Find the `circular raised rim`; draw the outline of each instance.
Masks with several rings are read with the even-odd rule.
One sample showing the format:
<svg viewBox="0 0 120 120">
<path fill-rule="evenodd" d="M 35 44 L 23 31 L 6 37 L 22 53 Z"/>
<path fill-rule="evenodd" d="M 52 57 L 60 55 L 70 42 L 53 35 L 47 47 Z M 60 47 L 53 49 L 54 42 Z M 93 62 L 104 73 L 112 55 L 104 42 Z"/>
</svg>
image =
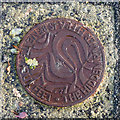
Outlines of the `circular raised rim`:
<svg viewBox="0 0 120 120">
<path fill-rule="evenodd" d="M 51 18 L 53 19 L 48 19 L 40 23 L 34 25 L 24 36 L 22 40 L 19 45 L 20 50 L 22 48 L 20 47 L 24 44 L 25 40 L 26 37 L 29 36 L 29 35 L 34 29 L 35 28 L 47 22 L 53 21 L 56 20 L 68 20 L 72 21 L 71 20 L 76 23 L 80 24 L 82 26 L 92 34 L 100 46 L 100 47 L 102 54 L 103 62 L 102 60 L 103 65 L 103 69 L 100 77 L 100 80 L 99 80 L 94 88 L 90 93 L 89 91 L 89 94 L 84 97 L 80 100 L 78 100 L 74 102 L 72 102 L 68 104 L 61 105 L 49 104 L 49 101 L 48 103 L 41 101 L 33 94 L 31 94 L 32 92 L 27 89 L 24 85 L 23 81 L 21 81 L 20 75 L 18 75 L 19 74 L 20 74 L 18 69 L 19 53 L 17 54 L 16 61 L 16 66 L 17 74 L 20 82 L 22 86 L 29 95 L 39 102 L 40 102 L 47 105 L 51 106 L 62 107 L 66 107 L 81 103 L 82 102 L 88 98 L 92 95 L 94 94 L 101 82 L 103 78 L 105 69 L 105 57 L 104 53 L 103 46 L 100 41 L 96 36 L 93 31 L 88 28 L 89 27 L 84 27 L 84 25 L 78 21 L 74 20 L 75 19 L 61 18 Z"/>
</svg>

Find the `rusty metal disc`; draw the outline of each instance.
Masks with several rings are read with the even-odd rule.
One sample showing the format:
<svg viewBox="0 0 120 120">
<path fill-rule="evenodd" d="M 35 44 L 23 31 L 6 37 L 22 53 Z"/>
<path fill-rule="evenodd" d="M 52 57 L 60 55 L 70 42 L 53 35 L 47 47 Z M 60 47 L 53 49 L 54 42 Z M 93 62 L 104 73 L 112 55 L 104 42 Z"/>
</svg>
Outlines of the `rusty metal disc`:
<svg viewBox="0 0 120 120">
<path fill-rule="evenodd" d="M 59 18 L 47 20 L 41 23 L 34 26 L 23 38 L 19 46 L 20 50 L 19 54 L 17 56 L 16 63 L 18 76 L 20 81 L 22 85 L 28 93 L 38 101 L 48 105 L 65 107 L 63 106 L 70 106 L 81 102 L 86 99 L 95 92 L 101 81 L 103 76 L 105 63 L 103 48 L 100 42 L 96 37 L 94 33 L 89 29 L 83 26 L 81 23 L 71 19 Z M 34 58 L 39 63 L 35 68 L 30 68 L 30 64 L 27 64 L 25 58 L 33 60 Z"/>
</svg>

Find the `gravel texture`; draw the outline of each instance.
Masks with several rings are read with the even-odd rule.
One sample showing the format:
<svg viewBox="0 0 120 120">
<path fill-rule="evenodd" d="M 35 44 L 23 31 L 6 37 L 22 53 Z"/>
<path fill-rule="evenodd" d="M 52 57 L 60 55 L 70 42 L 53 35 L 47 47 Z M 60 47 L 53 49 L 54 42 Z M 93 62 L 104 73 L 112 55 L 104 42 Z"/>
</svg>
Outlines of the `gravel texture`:
<svg viewBox="0 0 120 120">
<path fill-rule="evenodd" d="M 64 3 L 2 3 L 2 16 L 0 16 L 2 19 L 2 25 L 0 25 L 0 35 L 2 38 L 2 42 L 0 42 L 0 47 L 2 44 L 1 51 L 2 49 L 1 58 L 2 66 L 0 79 L 1 81 L 0 83 L 2 92 L 0 95 L 0 102 L 2 103 L 0 111 L 0 117 L 5 118 L 15 118 L 15 114 L 11 111 L 21 112 L 25 112 L 28 114 L 28 118 L 114 118 L 118 117 L 118 101 L 119 91 L 117 91 L 119 79 L 118 74 L 118 51 L 119 47 L 118 34 L 118 26 L 117 22 L 118 14 L 118 3 L 104 4 L 106 3 L 88 3 L 70 2 Z M 16 71 L 15 58 L 16 60 L 17 49 L 14 48 L 13 45 L 18 46 L 24 35 L 32 28 L 34 24 L 39 23 L 47 19 L 54 18 L 57 17 L 62 17 L 74 19 L 79 21 L 92 30 L 100 40 L 104 47 L 106 62 L 104 77 L 100 85 L 95 94 L 87 99 L 83 102 L 73 106 L 69 107 L 54 107 L 45 105 L 36 101 L 28 95 L 21 85 L 18 78 Z"/>
</svg>

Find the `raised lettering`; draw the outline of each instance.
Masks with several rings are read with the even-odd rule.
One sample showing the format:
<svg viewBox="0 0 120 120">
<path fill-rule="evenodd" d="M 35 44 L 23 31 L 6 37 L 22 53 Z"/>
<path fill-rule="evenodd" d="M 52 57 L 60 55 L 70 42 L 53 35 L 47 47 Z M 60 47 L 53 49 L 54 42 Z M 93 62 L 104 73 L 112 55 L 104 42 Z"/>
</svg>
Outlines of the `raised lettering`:
<svg viewBox="0 0 120 120">
<path fill-rule="evenodd" d="M 77 100 L 77 99 L 74 93 L 72 93 L 68 95 L 71 102 L 73 102 Z"/>
<path fill-rule="evenodd" d="M 69 30 L 70 26 L 70 22 L 66 22 L 64 26 L 64 28 Z"/>
<path fill-rule="evenodd" d="M 58 29 L 56 30 L 61 29 L 62 29 L 63 25 L 64 24 L 59 21 L 58 20 L 55 24 L 55 29 Z"/>
<path fill-rule="evenodd" d="M 44 93 L 39 87 L 39 90 L 37 94 L 36 94 L 39 98 L 43 98 L 42 97 Z"/>
<path fill-rule="evenodd" d="M 100 78 L 98 75 L 94 75 L 90 76 L 90 79 L 96 81 Z"/>
<path fill-rule="evenodd" d="M 94 68 L 92 72 L 93 74 L 101 76 L 102 70 L 97 68 Z"/>
<path fill-rule="evenodd" d="M 75 93 L 76 96 L 78 100 L 82 98 L 82 96 L 80 90 L 77 90 Z"/>
<path fill-rule="evenodd" d="M 49 31 L 55 30 L 55 23 L 48 23 L 47 28 Z"/>
<path fill-rule="evenodd" d="M 84 87 L 88 94 L 92 89 L 92 87 L 87 85 L 86 83 L 85 87 Z"/>
<path fill-rule="evenodd" d="M 78 34 L 81 36 L 85 31 L 86 30 L 82 27 L 81 27 Z"/>
<path fill-rule="evenodd" d="M 47 32 L 47 29 L 45 25 L 41 25 L 43 26 L 39 27 L 36 29 L 39 34 L 40 35 L 45 32 Z"/>
<path fill-rule="evenodd" d="M 101 52 L 100 54 L 98 53 L 94 53 L 93 56 L 94 63 L 95 61 L 97 64 L 98 60 L 100 63 L 102 61 L 101 58 Z"/>
<path fill-rule="evenodd" d="M 35 30 L 34 30 L 30 36 L 32 37 L 30 38 L 34 38 L 32 39 L 37 40 L 39 36 Z"/>
<path fill-rule="evenodd" d="M 94 86 L 93 82 L 90 82 L 86 83 L 85 88 L 86 86 L 87 91 L 90 92 Z"/>
<path fill-rule="evenodd" d="M 31 75 L 30 74 L 26 76 L 23 77 L 24 82 L 26 83 L 25 86 L 29 86 L 32 81 L 37 81 L 33 78 L 34 76 L 37 77 L 35 76 L 40 74 L 39 73 L 40 72 L 35 73 Z"/>
<path fill-rule="evenodd" d="M 50 101 L 51 98 L 51 94 L 48 93 L 43 90 L 38 86 L 35 86 L 32 90 L 33 93 L 38 97 L 44 100 L 49 101 Z"/>
<path fill-rule="evenodd" d="M 88 86 L 95 87 L 96 83 L 96 81 L 91 80 L 90 79 L 87 83 Z"/>
<path fill-rule="evenodd" d="M 40 88 L 37 86 L 35 86 L 32 90 L 33 93 L 36 94 L 39 92 Z"/>
<path fill-rule="evenodd" d="M 86 87 L 81 87 L 80 89 L 83 94 L 85 95 L 89 92 L 84 88 Z"/>
<path fill-rule="evenodd" d="M 30 35 L 25 41 L 26 42 L 25 46 L 30 47 L 32 47 L 34 40 Z"/>
<path fill-rule="evenodd" d="M 77 26 L 74 31 L 78 33 L 79 33 L 79 29 L 80 31 L 81 26 Z"/>
<path fill-rule="evenodd" d="M 46 92 L 41 89 L 40 89 L 37 95 L 39 97 L 42 99 L 47 100 L 45 101 L 50 101 L 51 95 L 50 94 Z"/>
<path fill-rule="evenodd" d="M 71 30 L 75 31 L 76 23 L 75 24 L 71 23 L 70 30 Z"/>
</svg>

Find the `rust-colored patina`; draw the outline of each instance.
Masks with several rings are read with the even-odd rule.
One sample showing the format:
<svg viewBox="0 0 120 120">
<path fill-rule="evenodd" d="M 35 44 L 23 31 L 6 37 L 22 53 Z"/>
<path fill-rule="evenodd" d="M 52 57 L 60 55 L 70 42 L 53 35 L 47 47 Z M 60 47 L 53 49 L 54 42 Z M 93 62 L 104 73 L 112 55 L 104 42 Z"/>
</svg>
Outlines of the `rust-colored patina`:
<svg viewBox="0 0 120 120">
<path fill-rule="evenodd" d="M 74 20 L 62 18 L 53 19 L 47 20 L 41 23 L 34 26 L 23 38 L 19 46 L 20 51 L 17 57 L 16 61 L 17 67 L 17 71 L 20 81 L 22 85 L 29 94 L 37 100 L 48 105 L 64 107 L 65 106 L 70 106 L 81 102 L 86 99 L 95 92 L 101 81 L 103 77 L 105 63 L 104 56 L 103 48 L 100 42 L 96 37 L 94 33 L 89 29 L 83 26 L 81 23 Z M 25 63 L 25 58 L 32 59 L 36 58 L 38 64 L 35 69 L 30 69 L 29 65 Z"/>
</svg>

